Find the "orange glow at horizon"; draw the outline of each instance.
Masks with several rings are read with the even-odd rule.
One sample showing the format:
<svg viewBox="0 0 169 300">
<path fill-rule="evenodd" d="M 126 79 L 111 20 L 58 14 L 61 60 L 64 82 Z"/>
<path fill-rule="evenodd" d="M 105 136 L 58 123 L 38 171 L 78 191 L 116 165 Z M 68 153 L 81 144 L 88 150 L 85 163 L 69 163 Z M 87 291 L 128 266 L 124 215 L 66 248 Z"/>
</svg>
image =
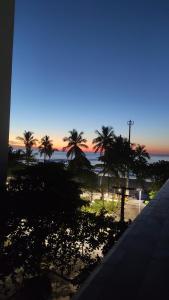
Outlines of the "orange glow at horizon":
<svg viewBox="0 0 169 300">
<path fill-rule="evenodd" d="M 169 155 L 169 147 L 167 146 L 154 146 L 149 145 L 147 146 L 145 145 L 147 151 L 152 154 L 156 155 L 161 154 L 165 155 Z M 63 147 L 67 146 L 65 145 L 67 144 L 63 142 L 62 138 L 53 138 L 53 140 L 51 136 L 51 140 L 53 141 L 53 147 L 59 149 L 57 150 L 62 151 Z M 10 135 L 9 142 L 10 145 L 14 147 L 24 147 L 23 143 L 22 143 L 18 140 L 14 136 Z M 88 145 L 88 147 L 87 149 L 83 148 L 85 151 L 86 152 L 94 152 L 93 149 L 92 143 L 90 142 L 86 144 Z M 40 142 L 41 137 L 37 137 L 39 143 L 37 143 L 36 147 L 38 147 Z"/>
<path fill-rule="evenodd" d="M 141 145 L 145 145 L 146 150 L 151 154 L 157 155 L 160 154 L 165 155 L 169 155 L 169 145 L 165 145 L 161 143 L 160 147 L 158 142 L 157 144 L 155 140 L 149 141 L 146 139 L 144 142 L 143 138 L 137 138 L 136 144 L 139 144 L 139 141 L 141 141 L 140 143 Z M 64 147 L 68 144 L 65 142 L 63 142 L 63 136 L 61 135 L 57 135 L 57 138 L 51 135 L 49 136 L 53 143 L 53 147 L 59 150 L 60 151 L 62 151 L 63 147 Z M 17 132 L 13 132 L 15 133 L 10 134 L 9 139 L 9 144 L 14 147 L 25 147 L 23 146 L 25 145 L 15 138 L 19 135 Z M 89 141 L 87 144 L 88 148 L 87 149 L 83 148 L 84 151 L 87 152 L 94 152 L 93 149 L 92 141 L 93 137 L 87 136 L 87 140 Z M 39 146 L 42 135 L 38 134 L 35 135 L 35 136 L 38 140 L 36 147 L 38 147 Z"/>
<path fill-rule="evenodd" d="M 164 146 L 158 147 L 154 147 L 148 146 L 150 147 L 146 147 L 147 151 L 152 154 L 157 155 L 161 154 L 164 155 L 169 155 L 169 147 L 162 147 Z"/>
<path fill-rule="evenodd" d="M 63 151 L 62 150 L 64 146 L 65 148 L 66 144 L 67 143 L 63 142 L 62 138 L 56 138 L 58 139 L 50 137 L 52 141 L 53 145 L 53 148 L 58 149 L 59 151 Z M 14 147 L 24 147 L 24 144 L 20 142 L 22 141 L 17 140 L 16 136 L 10 135 L 9 138 L 9 144 Z M 87 143 L 88 148 L 83 148 L 85 152 L 93 152 L 93 148 L 91 143 Z M 38 141 L 35 147 L 36 149 L 40 144 L 41 136 L 37 136 L 35 137 L 39 140 Z"/>
</svg>

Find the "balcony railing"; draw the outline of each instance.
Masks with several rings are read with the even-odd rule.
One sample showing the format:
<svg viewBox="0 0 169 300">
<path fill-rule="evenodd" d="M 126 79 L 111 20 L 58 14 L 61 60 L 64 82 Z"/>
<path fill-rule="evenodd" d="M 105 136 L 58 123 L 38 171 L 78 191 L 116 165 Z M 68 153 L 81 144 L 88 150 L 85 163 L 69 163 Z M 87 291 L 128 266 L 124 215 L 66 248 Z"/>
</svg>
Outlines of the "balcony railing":
<svg viewBox="0 0 169 300">
<path fill-rule="evenodd" d="M 103 300 L 116 299 L 114 300 L 133 299 L 169 299 L 169 179 L 159 192 L 155 200 L 153 200 L 144 208 L 142 212 L 135 220 L 130 227 L 126 231 L 114 247 L 109 252 L 100 265 L 92 274 L 81 288 L 73 300 Z"/>
</svg>

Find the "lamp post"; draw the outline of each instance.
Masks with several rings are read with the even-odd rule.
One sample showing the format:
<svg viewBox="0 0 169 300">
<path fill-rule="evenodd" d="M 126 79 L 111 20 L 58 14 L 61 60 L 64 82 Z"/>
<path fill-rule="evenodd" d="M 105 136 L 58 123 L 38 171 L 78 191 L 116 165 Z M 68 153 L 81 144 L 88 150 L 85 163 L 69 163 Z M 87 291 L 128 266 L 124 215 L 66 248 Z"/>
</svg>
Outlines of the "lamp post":
<svg viewBox="0 0 169 300">
<path fill-rule="evenodd" d="M 139 195 L 139 214 L 141 210 L 141 201 L 142 189 L 140 188 L 138 189 Z"/>
<path fill-rule="evenodd" d="M 5 186 L 7 173 L 8 149 L 9 130 L 10 110 L 11 86 L 12 62 L 13 39 L 14 21 L 14 14 L 15 0 L 0 0 L 0 190 Z"/>
<path fill-rule="evenodd" d="M 130 120 L 127 122 L 127 124 L 129 127 L 129 136 L 128 141 L 129 139 L 129 146 L 131 143 L 131 126 L 134 125 L 134 121 Z"/>
<path fill-rule="evenodd" d="M 127 124 L 129 127 L 129 139 L 128 137 L 129 143 L 129 147 L 131 143 L 131 126 L 134 125 L 134 121 L 130 120 L 127 122 Z M 127 170 L 126 186 L 127 189 L 129 186 L 129 170 Z"/>
<path fill-rule="evenodd" d="M 114 186 L 112 187 L 119 190 L 118 191 L 117 194 L 121 195 L 121 200 L 120 215 L 120 220 L 121 224 L 124 224 L 125 220 L 125 197 L 128 197 L 128 194 L 126 194 L 127 189 L 128 190 L 134 190 L 134 188 L 129 188 L 123 187 L 125 186 L 118 188 L 120 187 Z"/>
</svg>

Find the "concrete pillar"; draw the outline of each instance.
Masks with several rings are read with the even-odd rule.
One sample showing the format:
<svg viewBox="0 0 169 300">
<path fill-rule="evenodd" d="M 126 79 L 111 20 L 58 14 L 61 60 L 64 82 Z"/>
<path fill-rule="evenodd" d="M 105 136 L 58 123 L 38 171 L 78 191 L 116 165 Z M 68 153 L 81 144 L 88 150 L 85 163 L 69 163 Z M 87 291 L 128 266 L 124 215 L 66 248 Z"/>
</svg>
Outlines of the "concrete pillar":
<svg viewBox="0 0 169 300">
<path fill-rule="evenodd" d="M 15 0 L 0 0 L 0 188 L 5 185 L 6 180 L 7 170 L 8 148 L 9 131 L 10 109 L 11 85 L 12 61 L 13 36 L 14 22 L 14 10 Z"/>
</svg>

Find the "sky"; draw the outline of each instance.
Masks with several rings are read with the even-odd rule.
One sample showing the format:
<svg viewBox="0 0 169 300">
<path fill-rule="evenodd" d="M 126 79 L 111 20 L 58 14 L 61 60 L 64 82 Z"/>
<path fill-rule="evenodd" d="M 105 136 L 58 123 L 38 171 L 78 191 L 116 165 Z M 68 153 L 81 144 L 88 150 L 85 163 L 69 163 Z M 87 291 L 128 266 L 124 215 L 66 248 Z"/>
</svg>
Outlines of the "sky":
<svg viewBox="0 0 169 300">
<path fill-rule="evenodd" d="M 84 136 L 88 141 L 89 148 L 91 149 L 91 142 L 95 135 L 95 129 L 100 130 L 102 125 L 113 127 L 116 134 L 120 134 L 127 137 L 128 133 L 127 121 L 131 119 L 134 123 L 131 134 L 131 142 L 146 145 L 147 150 L 153 153 L 169 153 L 169 16 L 169 0 L 35 0 L 16 0 L 15 24 L 11 105 L 10 138 L 10 144 L 18 144 L 16 137 L 22 135 L 24 130 L 31 130 L 38 139 L 47 134 L 50 136 L 57 148 L 64 146 L 63 137 L 68 135 L 68 131 L 74 128 L 80 131 L 84 131 Z"/>
</svg>

